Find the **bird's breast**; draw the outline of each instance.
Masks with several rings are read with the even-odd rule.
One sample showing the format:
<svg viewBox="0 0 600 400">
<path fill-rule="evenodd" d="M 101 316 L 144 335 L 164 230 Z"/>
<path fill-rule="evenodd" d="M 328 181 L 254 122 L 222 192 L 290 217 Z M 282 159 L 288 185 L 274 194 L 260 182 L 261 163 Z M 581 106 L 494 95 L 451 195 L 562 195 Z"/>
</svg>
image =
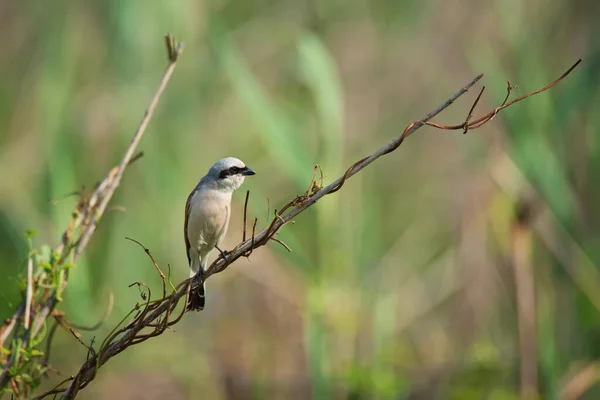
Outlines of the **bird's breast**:
<svg viewBox="0 0 600 400">
<path fill-rule="evenodd" d="M 212 250 L 220 241 L 226 230 L 229 219 L 231 196 L 223 195 L 219 193 L 205 193 L 197 192 L 190 201 L 190 210 L 188 224 L 188 237 L 190 244 L 200 250 Z"/>
</svg>

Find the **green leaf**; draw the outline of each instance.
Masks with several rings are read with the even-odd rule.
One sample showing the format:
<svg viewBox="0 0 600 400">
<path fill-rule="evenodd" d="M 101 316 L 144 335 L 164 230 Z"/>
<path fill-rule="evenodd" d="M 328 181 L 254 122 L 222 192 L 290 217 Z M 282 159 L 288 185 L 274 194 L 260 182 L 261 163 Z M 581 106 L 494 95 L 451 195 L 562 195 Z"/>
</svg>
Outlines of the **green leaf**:
<svg viewBox="0 0 600 400">
<path fill-rule="evenodd" d="M 53 269 L 51 265 L 47 262 L 39 262 L 38 264 L 44 271 L 49 273 L 53 271 Z"/>
<path fill-rule="evenodd" d="M 32 357 L 36 357 L 43 356 L 44 354 L 43 352 L 37 349 L 32 349 L 31 351 L 31 355 Z"/>
<path fill-rule="evenodd" d="M 38 235 L 39 234 L 38 231 L 30 229 L 28 230 L 27 230 L 25 234 L 27 239 L 31 239 L 33 237 Z"/>
</svg>

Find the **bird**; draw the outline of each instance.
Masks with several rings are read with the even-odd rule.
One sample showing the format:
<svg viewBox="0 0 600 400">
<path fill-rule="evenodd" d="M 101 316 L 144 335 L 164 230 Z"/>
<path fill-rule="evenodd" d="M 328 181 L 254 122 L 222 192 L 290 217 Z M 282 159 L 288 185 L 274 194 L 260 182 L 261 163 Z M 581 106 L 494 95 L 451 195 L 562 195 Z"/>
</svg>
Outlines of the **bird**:
<svg viewBox="0 0 600 400">
<path fill-rule="evenodd" d="M 199 273 L 202 280 L 202 284 L 195 293 L 191 295 L 188 306 L 188 310 L 202 311 L 205 305 L 205 288 L 203 278 L 208 262 L 209 256 L 215 248 L 223 255 L 225 254 L 219 247 L 228 229 L 231 211 L 231 203 L 233 192 L 241 186 L 247 176 L 256 175 L 255 171 L 248 167 L 240 159 L 233 157 L 226 157 L 214 163 L 188 196 L 185 207 L 184 234 L 186 250 L 190 271 L 190 279 Z"/>
</svg>

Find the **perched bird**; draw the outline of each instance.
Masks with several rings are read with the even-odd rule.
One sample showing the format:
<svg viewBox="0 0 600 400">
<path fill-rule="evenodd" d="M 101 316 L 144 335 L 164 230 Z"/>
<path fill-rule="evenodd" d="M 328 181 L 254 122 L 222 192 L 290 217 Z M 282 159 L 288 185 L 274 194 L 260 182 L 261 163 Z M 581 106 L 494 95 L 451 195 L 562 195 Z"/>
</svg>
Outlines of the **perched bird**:
<svg viewBox="0 0 600 400">
<path fill-rule="evenodd" d="M 200 181 L 188 197 L 185 209 L 184 234 L 186 249 L 190 270 L 190 277 L 194 277 L 196 273 L 204 274 L 207 266 L 210 253 L 216 248 L 220 252 L 219 246 L 227 231 L 230 218 L 232 193 L 241 186 L 247 176 L 255 175 L 254 171 L 246 166 L 240 159 L 229 157 L 217 161 Z M 188 309 L 198 311 L 203 309 L 205 304 L 205 288 L 203 282 L 197 293 L 190 298 Z"/>
</svg>

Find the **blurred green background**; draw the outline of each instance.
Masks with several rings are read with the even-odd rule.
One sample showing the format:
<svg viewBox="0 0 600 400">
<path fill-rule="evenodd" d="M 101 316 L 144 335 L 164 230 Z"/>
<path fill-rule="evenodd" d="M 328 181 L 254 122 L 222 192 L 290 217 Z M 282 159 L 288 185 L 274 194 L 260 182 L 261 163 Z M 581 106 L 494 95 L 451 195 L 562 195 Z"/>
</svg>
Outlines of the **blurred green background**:
<svg viewBox="0 0 600 400">
<path fill-rule="evenodd" d="M 487 89 L 478 108 L 481 114 L 501 104 L 508 80 L 519 87 L 515 97 L 548 84 L 581 57 L 585 63 L 554 89 L 511 107 L 481 129 L 467 134 L 422 128 L 396 152 L 381 159 L 284 228 L 280 236 L 293 250 L 292 254 L 273 242 L 209 280 L 206 311 L 187 315 L 175 328 L 112 359 L 80 396 L 87 399 L 132 398 L 138 399 L 237 398 L 517 399 L 524 394 L 523 368 L 543 399 L 600 397 L 600 344 L 600 191 L 596 177 L 600 172 L 600 23 L 600 4 L 597 0 L 385 1 L 335 0 L 155 1 L 0 1 L 0 270 L 0 317 L 6 318 L 21 300 L 17 283 L 25 268 L 27 228 L 39 231 L 34 245 L 57 245 L 76 198 L 66 196 L 84 186 L 90 188 L 118 163 L 167 65 L 162 35 L 170 31 L 186 48 L 140 146 L 146 155 L 129 169 L 90 245 L 71 275 L 64 303 L 59 306 L 74 323 L 91 325 L 101 319 L 112 292 L 116 301 L 110 318 L 97 332 L 84 332 L 83 340 L 100 339 L 139 301 L 139 292 L 127 285 L 139 279 L 158 289 L 161 281 L 142 250 L 123 238 L 131 236 L 150 248 L 160 265 L 171 264 L 176 283 L 188 276 L 182 231 L 185 197 L 216 159 L 236 155 L 258 172 L 234 196 L 234 210 L 225 248 L 240 242 L 244 191 L 251 190 L 249 214 L 265 226 L 269 202 L 271 211 L 307 189 L 315 163 L 322 165 L 327 184 L 343 173 L 347 166 L 398 136 L 409 122 L 422 117 L 482 71 Z M 64 331 L 58 331 L 51 361 L 60 374 L 51 373 L 47 387 L 76 372 L 87 351 Z M 449 124 L 461 124 L 478 90 L 473 90 L 434 121 Z M 519 199 L 535 197 L 532 225 L 518 225 L 514 218 Z"/>
</svg>

